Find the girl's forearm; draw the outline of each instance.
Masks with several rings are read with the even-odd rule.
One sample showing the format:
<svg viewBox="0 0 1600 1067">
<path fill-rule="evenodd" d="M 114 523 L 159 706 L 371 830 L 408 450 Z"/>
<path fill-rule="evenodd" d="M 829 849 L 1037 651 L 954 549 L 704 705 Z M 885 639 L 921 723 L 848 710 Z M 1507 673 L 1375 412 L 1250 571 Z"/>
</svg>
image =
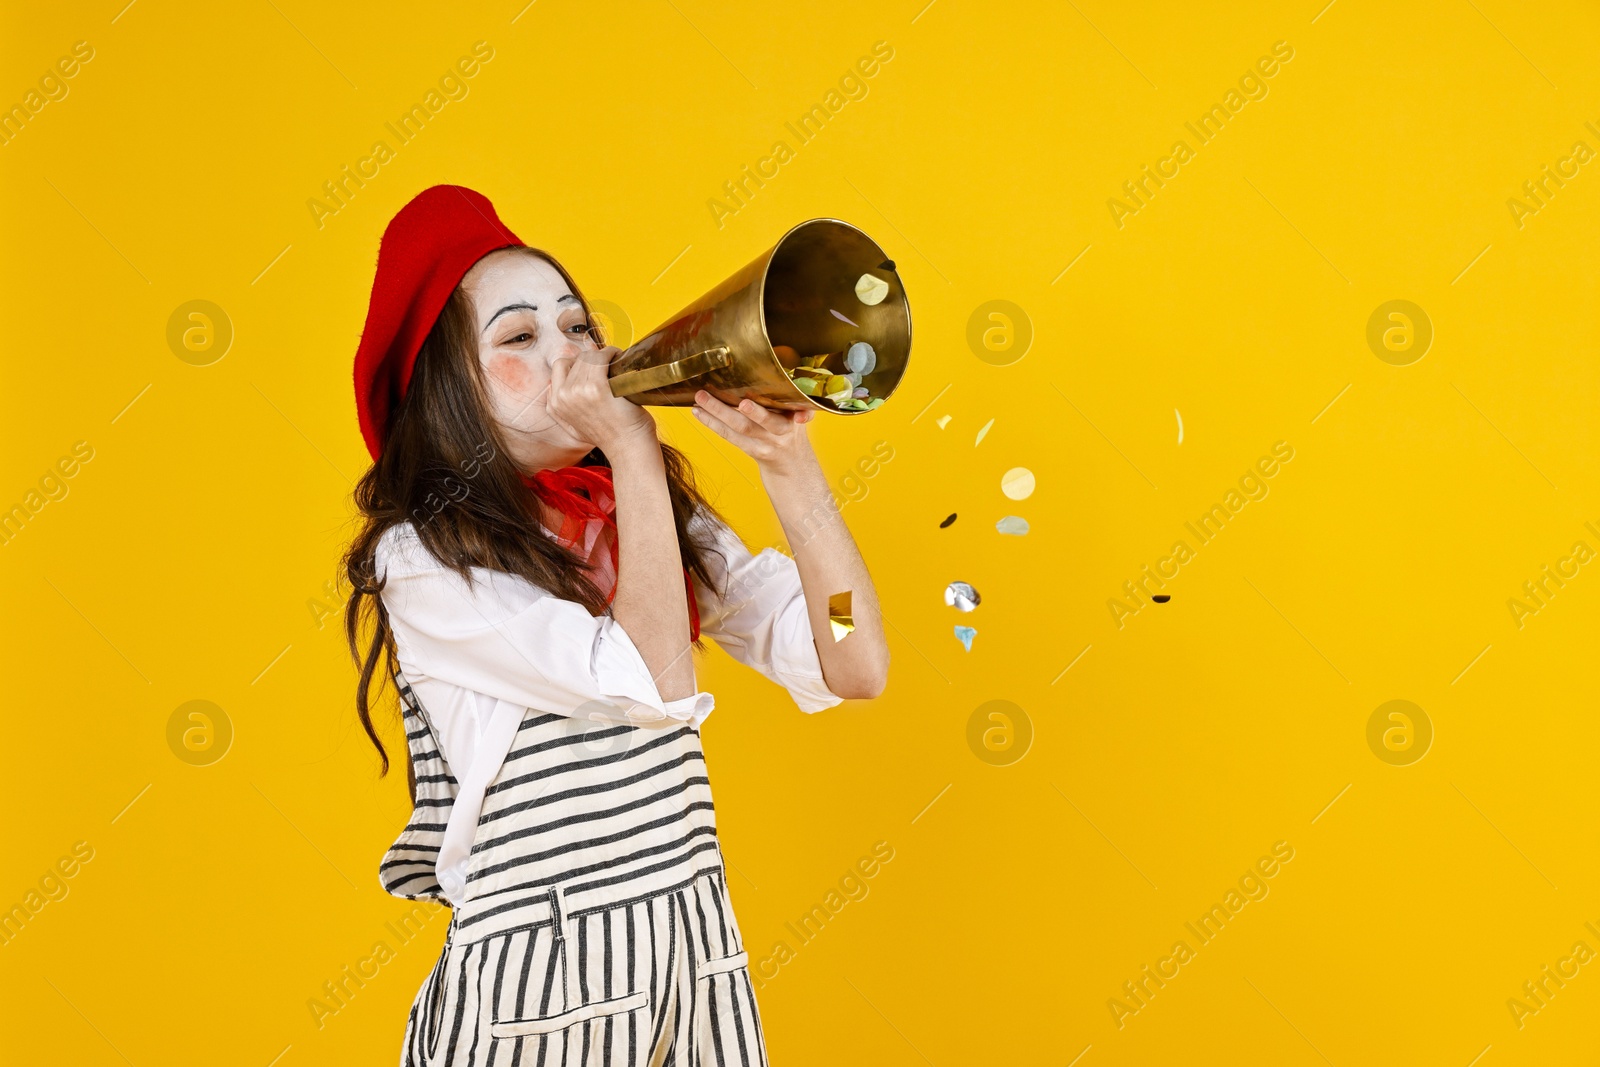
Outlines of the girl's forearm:
<svg viewBox="0 0 1600 1067">
<path fill-rule="evenodd" d="M 862 555 L 837 506 L 823 471 L 813 457 L 810 462 L 782 472 L 763 468 L 762 477 L 795 558 L 824 675 L 831 691 L 846 698 L 865 699 L 879 695 L 886 684 L 889 656 L 876 590 Z M 830 624 L 829 597 L 850 590 L 854 631 L 835 643 Z"/>
<path fill-rule="evenodd" d="M 665 702 L 694 695 L 696 689 L 683 567 L 665 475 L 665 463 L 658 438 L 650 432 L 606 452 L 612 467 L 616 507 L 619 565 L 612 614 L 641 653 Z"/>
</svg>

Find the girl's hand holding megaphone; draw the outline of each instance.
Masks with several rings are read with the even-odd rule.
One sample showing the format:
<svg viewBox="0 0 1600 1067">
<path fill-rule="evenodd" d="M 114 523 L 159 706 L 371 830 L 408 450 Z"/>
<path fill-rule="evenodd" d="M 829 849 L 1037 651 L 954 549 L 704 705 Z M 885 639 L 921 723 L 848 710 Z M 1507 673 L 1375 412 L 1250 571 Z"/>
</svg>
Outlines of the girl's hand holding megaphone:
<svg viewBox="0 0 1600 1067">
<path fill-rule="evenodd" d="M 625 446 L 636 438 L 656 439 L 656 425 L 654 419 L 645 406 L 612 394 L 607 370 L 621 350 L 609 345 L 598 348 L 591 343 L 552 359 L 547 410 L 551 417 L 579 439 L 598 447 L 609 456 L 620 446 Z"/>
<path fill-rule="evenodd" d="M 702 389 L 696 392 L 694 412 L 698 419 L 755 459 L 764 474 L 787 475 L 817 461 L 804 426 L 815 417 L 815 411 L 810 409 L 793 412 L 770 410 L 746 397 L 736 407 L 723 402 Z"/>
</svg>

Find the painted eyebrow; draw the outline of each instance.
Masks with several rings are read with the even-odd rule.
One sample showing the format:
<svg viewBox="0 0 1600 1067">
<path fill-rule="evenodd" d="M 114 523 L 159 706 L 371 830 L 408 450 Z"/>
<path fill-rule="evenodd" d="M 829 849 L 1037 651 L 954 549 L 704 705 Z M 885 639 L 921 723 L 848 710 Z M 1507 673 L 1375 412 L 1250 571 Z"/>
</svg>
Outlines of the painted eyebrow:
<svg viewBox="0 0 1600 1067">
<path fill-rule="evenodd" d="M 537 311 L 537 307 L 533 305 L 525 303 L 519 303 L 505 306 L 495 313 L 486 325 L 484 332 L 487 332 L 490 326 L 502 315 L 508 312 L 519 310 Z"/>
<path fill-rule="evenodd" d="M 494 313 L 487 325 L 483 326 L 483 333 L 488 333 L 495 320 L 508 312 L 535 312 L 540 309 L 532 304 L 508 304 Z M 578 298 L 569 293 L 554 300 L 559 304 L 565 304 L 569 301 L 578 304 Z"/>
</svg>

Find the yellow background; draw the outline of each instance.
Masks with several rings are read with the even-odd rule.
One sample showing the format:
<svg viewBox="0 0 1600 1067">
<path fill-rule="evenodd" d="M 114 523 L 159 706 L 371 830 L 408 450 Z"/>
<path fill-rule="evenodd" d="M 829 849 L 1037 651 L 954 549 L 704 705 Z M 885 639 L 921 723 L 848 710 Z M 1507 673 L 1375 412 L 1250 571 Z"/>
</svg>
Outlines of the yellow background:
<svg viewBox="0 0 1600 1067">
<path fill-rule="evenodd" d="M 893 676 L 884 697 L 805 717 L 773 686 L 715 650 L 700 669 L 719 706 L 704 731 L 739 918 L 760 957 L 881 840 L 895 856 L 758 994 L 775 1064 L 1550 1064 L 1593 1056 L 1600 964 L 1591 962 L 1519 1030 L 1505 1002 L 1600 926 L 1593 665 L 1600 583 L 1593 561 L 1519 628 L 1506 603 L 1600 524 L 1594 304 L 1600 163 L 1591 162 L 1520 229 L 1505 203 L 1600 124 L 1591 6 L 1480 1 L 1119 5 L 1110 3 L 713 5 L 702 0 L 373 5 L 363 12 L 291 0 L 223 5 L 8 5 L 0 101 L 14 104 L 80 39 L 96 54 L 0 154 L 4 210 L 5 430 L 0 505 L 10 508 L 80 439 L 95 455 L 1 552 L 12 819 L 0 894 L 8 910 L 79 840 L 95 854 L 0 954 L 7 1059 L 105 1064 L 392 1064 L 408 1007 L 445 934 L 439 917 L 319 1030 L 306 1005 L 408 907 L 379 890 L 375 865 L 406 818 L 403 772 L 382 780 L 352 714 L 352 672 L 336 624 L 313 615 L 351 528 L 350 484 L 368 462 L 355 422 L 349 377 L 383 225 L 409 197 L 438 181 L 481 189 L 519 235 L 556 253 L 585 288 L 648 329 L 811 216 L 860 224 L 895 257 L 913 303 L 915 359 L 894 401 L 870 418 L 818 420 L 811 435 L 836 484 L 881 440 L 895 451 L 845 509 L 892 622 Z M 1279 440 L 1296 455 L 1167 588 L 1173 599 L 1115 625 L 1106 604 Z M 495 57 L 320 230 L 306 205 L 481 39 Z M 1120 1029 L 1108 1005 L 1280 840 L 1296 852 L 1254 901 Z M 754 549 L 780 540 L 751 462 L 679 411 L 657 410 Z M 1425 308 L 1436 337 L 1419 363 L 1391 367 L 1366 347 L 1368 315 L 1394 298 Z M 1424 708 L 1436 736 L 1421 762 L 1393 767 L 1367 747 L 1367 718 L 1392 698 Z M 208 367 L 180 362 L 164 337 L 174 308 L 213 300 L 234 324 L 232 350 Z M 236 732 L 224 759 L 190 767 L 166 743 L 173 709 L 199 698 L 221 706 Z M 994 367 L 967 346 L 968 317 L 990 299 L 1024 308 L 1035 338 L 1020 362 Z M 968 719 L 987 700 L 1014 701 L 1034 731 L 1022 760 L 994 767 L 968 746 Z M 1295 53 L 1215 141 L 1201 148 L 1185 130 L 1280 40 Z M 809 145 L 784 131 L 881 39 L 895 54 Z M 1105 202 L 1182 137 L 1196 158 L 1119 230 Z M 706 202 L 782 138 L 796 157 L 719 229 Z M 984 600 L 970 616 L 942 603 L 949 580 L 973 582 Z M 1022 465 L 1039 480 L 1024 502 L 1001 496 L 1001 474 Z M 1033 526 L 1020 540 L 993 530 L 1010 513 Z"/>
</svg>

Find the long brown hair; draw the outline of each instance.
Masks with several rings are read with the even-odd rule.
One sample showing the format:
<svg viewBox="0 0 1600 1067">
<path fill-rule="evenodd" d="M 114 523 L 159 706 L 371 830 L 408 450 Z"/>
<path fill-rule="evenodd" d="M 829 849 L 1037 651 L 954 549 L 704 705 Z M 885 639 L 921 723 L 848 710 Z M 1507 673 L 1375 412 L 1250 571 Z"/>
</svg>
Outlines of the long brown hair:
<svg viewBox="0 0 1600 1067">
<path fill-rule="evenodd" d="M 382 760 L 381 778 L 391 763 L 371 717 L 374 677 L 382 656 L 386 681 L 391 681 L 398 662 L 392 628 L 380 595 L 386 580 L 375 574 L 375 549 L 386 530 L 411 522 L 430 554 L 471 583 L 473 566 L 517 575 L 554 595 L 581 604 L 596 616 L 611 611 L 585 560 L 539 531 L 540 506 L 507 453 L 492 410 L 478 354 L 476 314 L 464 290 L 458 284 L 423 343 L 403 399 L 392 414 L 380 456 L 353 490 L 361 527 L 341 561 L 352 591 L 345 605 L 345 630 L 350 652 L 360 671 L 356 692 L 357 715 Z M 716 550 L 691 538 L 687 525 L 698 508 L 722 520 L 697 487 L 692 466 L 684 454 L 663 441 L 661 448 L 680 552 L 685 565 L 702 585 L 713 584 L 703 553 Z M 522 245 L 510 249 L 547 260 L 562 275 L 589 315 L 589 304 L 564 268 L 550 254 Z M 598 447 L 580 461 L 579 466 L 610 464 Z M 415 773 L 407 747 L 408 790 L 415 801 Z M 370 617 L 372 630 L 364 651 L 359 636 Z M 703 636 L 692 644 L 698 651 L 706 648 Z"/>
</svg>

